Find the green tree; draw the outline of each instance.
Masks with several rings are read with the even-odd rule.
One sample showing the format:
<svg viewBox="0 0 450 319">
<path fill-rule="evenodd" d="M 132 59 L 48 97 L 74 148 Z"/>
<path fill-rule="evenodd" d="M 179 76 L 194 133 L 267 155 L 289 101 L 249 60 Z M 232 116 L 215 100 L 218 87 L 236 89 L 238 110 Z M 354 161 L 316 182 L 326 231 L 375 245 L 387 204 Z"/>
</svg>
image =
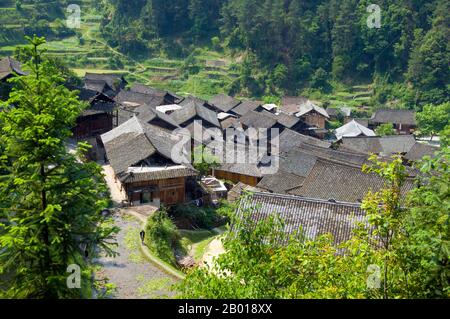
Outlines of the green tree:
<svg viewBox="0 0 450 319">
<path fill-rule="evenodd" d="M 115 228 L 106 224 L 101 212 L 109 204 L 108 193 L 99 166 L 94 163 L 83 163 L 79 160 L 87 150 L 87 144 L 79 144 L 76 154 L 68 151 L 66 141 L 72 135 L 71 130 L 78 116 L 85 106 L 78 101 L 76 92 L 71 92 L 62 85 L 64 79 L 43 56 L 40 47 L 46 41 L 42 38 L 27 38 L 31 45 L 29 49 L 31 60 L 27 65 L 30 75 L 12 79 L 15 87 L 0 116 L 1 129 L 0 142 L 2 149 L 0 156 L 0 211 L 3 217 L 0 227 L 0 273 L 7 276 L 8 280 L 5 296 L 16 298 L 71 298 L 88 297 L 92 287 L 89 257 L 93 257 L 98 248 L 105 251 L 109 255 L 114 254 L 109 244 L 113 244 Z M 80 265 L 82 289 L 69 289 L 66 282 L 68 265 Z"/>
<path fill-rule="evenodd" d="M 439 105 L 425 105 L 422 111 L 417 113 L 417 117 L 418 125 L 420 132 L 422 136 L 430 136 L 432 140 L 433 137 L 441 132 L 450 122 L 450 102 Z"/>
<path fill-rule="evenodd" d="M 387 123 L 379 125 L 375 130 L 375 133 L 379 136 L 388 136 L 395 135 L 395 131 L 393 125 L 394 124 L 388 123 Z"/>
</svg>

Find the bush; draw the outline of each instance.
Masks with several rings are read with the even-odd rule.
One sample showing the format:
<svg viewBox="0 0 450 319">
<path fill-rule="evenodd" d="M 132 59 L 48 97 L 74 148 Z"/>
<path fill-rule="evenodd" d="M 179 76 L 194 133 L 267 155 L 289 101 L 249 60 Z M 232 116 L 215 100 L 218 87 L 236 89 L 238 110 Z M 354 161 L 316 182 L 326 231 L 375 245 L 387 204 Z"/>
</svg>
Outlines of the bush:
<svg viewBox="0 0 450 319">
<path fill-rule="evenodd" d="M 217 212 L 214 208 L 210 207 L 199 207 L 192 205 L 179 205 L 174 208 L 173 212 L 173 216 L 177 218 L 184 218 L 188 220 L 195 228 L 210 229 L 217 227 L 220 222 L 223 218 Z"/>
<path fill-rule="evenodd" d="M 161 209 L 147 219 L 145 243 L 150 250 L 163 260 L 175 266 L 176 266 L 175 250 L 182 248 L 180 242 L 181 237 L 176 227 L 164 209 Z"/>
</svg>

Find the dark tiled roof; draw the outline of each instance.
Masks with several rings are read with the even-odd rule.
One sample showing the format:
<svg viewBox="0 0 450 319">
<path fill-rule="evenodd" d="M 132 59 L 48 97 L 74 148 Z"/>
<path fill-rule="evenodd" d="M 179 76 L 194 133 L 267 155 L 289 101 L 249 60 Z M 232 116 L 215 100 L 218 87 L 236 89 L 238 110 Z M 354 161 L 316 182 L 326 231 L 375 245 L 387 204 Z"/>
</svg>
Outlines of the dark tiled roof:
<svg viewBox="0 0 450 319">
<path fill-rule="evenodd" d="M 85 76 L 85 82 L 91 82 L 93 81 L 102 82 L 102 81 L 108 85 L 108 86 L 114 90 L 119 90 L 121 86 L 125 85 L 127 83 L 122 74 L 104 74 L 90 73 L 86 73 Z"/>
<path fill-rule="evenodd" d="M 292 173 L 286 172 L 280 169 L 276 174 L 264 176 L 257 186 L 258 187 L 267 191 L 282 194 L 286 194 L 288 190 L 301 186 L 305 178 L 306 177 L 299 176 Z"/>
<path fill-rule="evenodd" d="M 232 109 L 231 112 L 235 112 L 234 113 L 239 115 L 242 116 L 251 111 L 253 111 L 255 110 L 262 105 L 262 102 L 256 101 L 245 101 L 240 104 Z"/>
<path fill-rule="evenodd" d="M 229 191 L 227 195 L 227 200 L 231 202 L 235 202 L 236 201 L 242 196 L 244 192 L 261 192 L 262 190 L 256 187 L 253 187 L 240 182 L 239 182 L 230 190 Z"/>
<path fill-rule="evenodd" d="M 140 84 L 134 84 L 130 89 L 130 91 L 134 92 L 139 93 L 150 95 L 155 97 L 159 97 L 170 98 L 170 100 L 176 103 L 183 101 L 184 98 L 177 95 L 173 93 L 166 91 L 153 88 L 146 85 Z"/>
<path fill-rule="evenodd" d="M 415 139 L 413 135 L 392 135 L 394 136 L 376 137 L 365 137 L 361 136 L 357 137 L 343 137 L 342 144 L 346 149 L 350 149 L 359 152 L 368 154 L 371 153 L 380 154 L 386 156 L 391 156 L 391 154 L 404 153 L 408 153 L 416 143 Z"/>
<path fill-rule="evenodd" d="M 137 93 L 145 94 L 148 95 L 164 97 L 167 93 L 166 91 L 160 90 L 141 84 L 133 84 L 133 86 L 131 86 L 130 91 Z"/>
<path fill-rule="evenodd" d="M 23 71 L 21 67 L 21 63 L 15 60 L 10 57 L 6 57 L 0 60 L 0 81 L 10 76 L 15 74 L 22 75 L 27 75 L 27 73 Z"/>
<path fill-rule="evenodd" d="M 264 193 L 254 193 L 242 199 L 239 205 L 238 214 L 248 213 L 254 221 L 258 222 L 266 219 L 271 216 L 277 216 L 282 219 L 285 225 L 284 232 L 288 235 L 295 235 L 301 230 L 307 239 L 314 239 L 321 235 L 328 234 L 332 234 L 336 245 L 351 239 L 353 232 L 360 223 L 368 225 L 367 218 L 365 212 L 361 209 L 359 204 L 341 203 L 337 203 L 293 196 Z"/>
<path fill-rule="evenodd" d="M 365 126 L 366 127 L 370 126 L 369 125 L 369 119 L 365 118 L 358 118 L 354 119 L 354 120 L 361 125 Z"/>
<path fill-rule="evenodd" d="M 290 194 L 327 200 L 333 199 L 333 200 L 349 202 L 359 202 L 363 200 L 368 191 L 379 191 L 384 185 L 384 180 L 376 174 L 369 174 L 363 173 L 360 166 L 343 165 L 322 160 L 318 160 L 301 187 L 295 188 L 289 191 Z M 414 182 L 409 178 L 402 189 L 403 195 L 413 188 Z"/>
<path fill-rule="evenodd" d="M 220 121 L 221 127 L 224 130 L 228 128 L 235 127 L 235 126 L 238 122 L 238 119 L 234 117 L 229 117 L 222 121 Z"/>
<path fill-rule="evenodd" d="M 410 150 L 405 156 L 405 158 L 411 161 L 415 161 L 420 160 L 425 156 L 433 157 L 435 154 L 439 149 L 438 147 L 421 143 L 417 142 L 416 142 L 412 148 Z"/>
<path fill-rule="evenodd" d="M 221 127 L 219 122 L 217 118 L 217 113 L 209 109 L 203 105 L 198 103 L 194 101 L 190 101 L 189 103 L 185 104 L 181 110 L 178 110 L 172 113 L 170 116 L 177 124 L 182 126 L 186 126 L 190 124 L 195 120 L 199 118 L 200 119 L 206 121 L 212 125 L 219 128 Z"/>
<path fill-rule="evenodd" d="M 270 128 L 274 127 L 277 123 L 277 120 L 270 116 L 261 112 L 250 111 L 243 116 L 239 119 L 240 123 L 241 123 L 247 127 L 252 128 Z"/>
<path fill-rule="evenodd" d="M 377 110 L 371 119 L 372 122 L 377 123 L 389 123 L 409 125 L 416 125 L 415 111 L 409 110 L 398 110 L 384 109 L 382 110 Z"/>
<path fill-rule="evenodd" d="M 150 142 L 144 133 L 125 133 L 110 141 L 104 144 L 107 155 L 112 167 L 117 174 L 123 173 L 131 166 L 135 165 L 141 161 L 155 154 L 156 150 Z"/>
<path fill-rule="evenodd" d="M 223 112 L 227 112 L 234 108 L 240 104 L 240 101 L 230 96 L 223 94 L 219 94 L 210 99 L 209 104 L 215 107 L 219 110 Z"/>
<path fill-rule="evenodd" d="M 158 96 L 154 96 L 146 94 L 134 92 L 122 89 L 115 98 L 116 102 L 121 104 L 126 107 L 134 106 L 134 107 L 142 105 L 147 105 L 153 107 L 159 106 L 165 103 L 164 97 Z M 129 104 L 136 104 L 136 106 Z"/>
<path fill-rule="evenodd" d="M 304 143 L 306 143 L 320 147 L 327 148 L 331 148 L 331 143 L 312 137 L 298 133 L 289 129 L 286 129 L 281 133 L 279 138 L 280 144 L 280 152 L 287 152 L 293 148 L 296 148 L 300 146 Z"/>
<path fill-rule="evenodd" d="M 198 173 L 194 169 L 186 167 L 178 167 L 180 168 L 175 167 L 171 167 L 163 168 L 160 170 L 149 172 L 143 172 L 141 173 L 137 172 L 129 173 L 121 175 L 120 179 L 122 183 L 133 183 L 137 182 L 158 180 L 178 178 L 181 177 L 189 177 L 196 176 Z"/>
<path fill-rule="evenodd" d="M 170 162 L 172 157 L 172 150 L 175 144 L 179 141 L 180 137 L 167 132 L 156 126 L 147 124 L 141 121 L 135 116 L 118 127 L 106 133 L 101 136 L 109 160 L 116 174 L 124 173 L 129 167 L 135 165 L 153 155 L 157 153 L 163 156 Z"/>
<path fill-rule="evenodd" d="M 295 116 L 286 114 L 284 113 L 276 113 L 278 114 L 271 113 L 267 111 L 261 111 L 263 112 L 258 112 L 274 119 L 281 125 L 287 128 L 291 128 L 295 126 L 296 124 L 300 122 L 300 119 Z"/>
<path fill-rule="evenodd" d="M 134 112 L 139 119 L 146 123 L 151 124 L 154 122 L 161 121 L 171 128 L 174 129 L 179 128 L 178 124 L 169 116 L 163 113 L 158 111 L 152 107 L 147 105 L 143 105 L 133 110 L 135 111 Z"/>
</svg>

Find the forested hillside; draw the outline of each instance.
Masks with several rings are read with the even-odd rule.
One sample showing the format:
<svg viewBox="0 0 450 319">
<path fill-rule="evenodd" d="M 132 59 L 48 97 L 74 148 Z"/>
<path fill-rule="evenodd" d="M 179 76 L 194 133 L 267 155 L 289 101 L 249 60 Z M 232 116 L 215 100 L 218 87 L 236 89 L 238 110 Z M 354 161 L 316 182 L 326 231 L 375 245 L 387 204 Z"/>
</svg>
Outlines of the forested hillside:
<svg viewBox="0 0 450 319">
<path fill-rule="evenodd" d="M 140 0 L 65 1 L 1 0 L 0 55 L 11 54 L 15 45 L 23 42 L 23 35 L 36 33 L 50 39 L 48 46 L 52 54 L 61 55 L 78 74 L 97 70 L 123 72 L 135 80 L 181 93 L 193 93 L 206 97 L 222 91 L 234 95 L 268 99 L 286 94 L 301 94 L 334 104 L 389 106 L 402 108 L 419 108 L 428 103 L 439 104 L 449 99 L 449 2 L 445 0 L 379 0 L 381 28 L 368 26 L 368 22 L 375 12 L 367 10 L 372 1 L 362 0 Z M 65 24 L 66 7 L 70 3 L 80 4 L 82 21 L 81 29 L 68 29 Z"/>
<path fill-rule="evenodd" d="M 159 50 L 164 43 L 168 48 L 179 50 L 177 42 L 171 41 L 169 46 L 163 40 L 186 32 L 190 37 L 181 37 L 195 43 L 209 40 L 216 35 L 221 37 L 215 40 L 235 52 L 245 52 L 239 79 L 234 82 L 230 89 L 234 93 L 246 90 L 252 95 L 277 94 L 280 90 L 298 94 L 299 89 L 312 87 L 325 92 L 331 89 L 330 80 L 346 83 L 371 82 L 375 79 L 381 87 L 385 82 L 406 81 L 412 85 L 412 89 L 401 88 L 402 92 L 386 90 L 380 93 L 380 102 L 385 102 L 388 97 L 402 99 L 406 104 L 441 103 L 448 97 L 449 59 L 449 2 L 444 0 L 426 1 L 396 1 L 392 0 L 376 1 L 381 10 L 381 28 L 369 28 L 366 21 L 371 13 L 366 10 L 372 1 L 342 0 L 178 0 L 173 1 L 151 0 L 110 0 L 108 19 L 104 22 L 102 30 L 111 43 L 129 54 L 141 54 L 145 50 Z"/>
</svg>

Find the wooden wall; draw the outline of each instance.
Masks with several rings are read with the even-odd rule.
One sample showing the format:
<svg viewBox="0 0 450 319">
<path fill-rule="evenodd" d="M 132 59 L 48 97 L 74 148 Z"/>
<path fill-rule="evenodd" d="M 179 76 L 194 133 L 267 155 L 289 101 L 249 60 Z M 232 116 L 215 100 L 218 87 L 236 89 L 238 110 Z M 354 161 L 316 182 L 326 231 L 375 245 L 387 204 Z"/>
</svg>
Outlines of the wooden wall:
<svg viewBox="0 0 450 319">
<path fill-rule="evenodd" d="M 225 171 L 215 170 L 214 173 L 215 177 L 219 179 L 231 181 L 231 182 L 236 183 L 241 182 L 247 185 L 251 186 L 255 186 L 259 183 L 260 179 L 260 178 L 252 176 L 244 175 Z"/>
<path fill-rule="evenodd" d="M 127 194 L 139 189 L 153 186 L 157 190 L 153 192 L 153 199 L 159 199 L 162 204 L 167 205 L 171 205 L 180 204 L 185 202 L 185 195 L 186 189 L 184 176 L 179 178 L 169 179 L 152 181 L 140 182 L 126 184 L 125 187 Z M 131 198 L 128 199 L 133 202 L 138 202 L 141 198 L 141 193 L 132 193 Z"/>
<path fill-rule="evenodd" d="M 113 118 L 112 114 L 102 113 L 103 114 L 98 114 L 90 116 L 81 117 L 77 119 L 77 125 L 74 130 L 74 135 L 76 139 L 90 137 L 101 134 L 105 133 L 113 129 Z"/>
<path fill-rule="evenodd" d="M 316 112 L 311 112 L 307 114 L 301 117 L 303 118 L 304 122 L 311 126 L 314 126 L 318 128 L 324 129 L 326 124 L 326 118 L 322 115 Z"/>
</svg>

